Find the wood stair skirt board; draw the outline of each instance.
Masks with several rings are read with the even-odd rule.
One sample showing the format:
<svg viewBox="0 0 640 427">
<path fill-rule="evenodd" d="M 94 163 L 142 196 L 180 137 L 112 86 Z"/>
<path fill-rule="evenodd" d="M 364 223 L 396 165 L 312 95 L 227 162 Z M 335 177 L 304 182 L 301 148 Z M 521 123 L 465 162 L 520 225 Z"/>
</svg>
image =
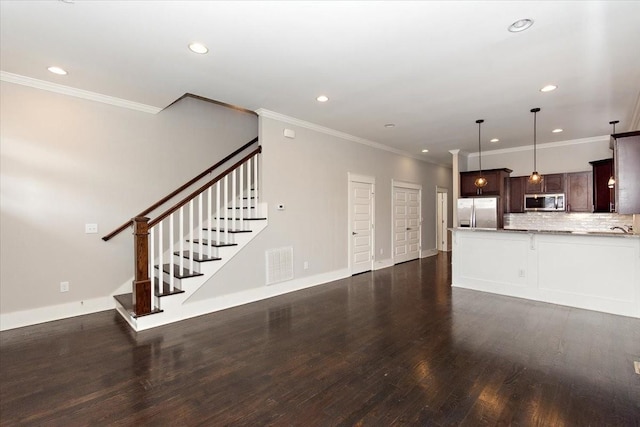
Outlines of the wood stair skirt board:
<svg viewBox="0 0 640 427">
<path fill-rule="evenodd" d="M 164 278 L 161 291 L 158 278 L 154 277 L 155 298 L 152 304 L 153 312 L 142 316 L 133 315 L 132 293 L 115 295 L 116 309 L 135 331 L 139 331 L 179 321 L 184 319 L 182 306 L 201 286 L 207 282 L 234 256 L 238 253 L 248 244 L 263 230 L 267 227 L 268 222 L 266 217 L 259 218 L 243 218 L 246 224 L 247 229 L 234 233 L 234 243 L 219 243 L 202 238 L 202 245 L 197 237 L 193 243 L 197 245 L 200 252 L 193 251 L 193 271 L 189 270 L 192 255 L 189 249 L 191 244 L 187 239 L 182 253 L 175 251 L 171 259 L 165 258 L 162 268 Z M 170 263 L 173 263 L 174 283 L 174 290 L 170 291 L 169 279 L 170 269 Z M 267 206 L 261 202 L 257 212 L 267 212 Z M 183 257 L 183 270 L 180 269 L 180 261 Z M 208 247 L 212 250 L 211 256 L 207 255 Z M 159 265 L 154 265 L 155 270 L 159 269 Z"/>
</svg>

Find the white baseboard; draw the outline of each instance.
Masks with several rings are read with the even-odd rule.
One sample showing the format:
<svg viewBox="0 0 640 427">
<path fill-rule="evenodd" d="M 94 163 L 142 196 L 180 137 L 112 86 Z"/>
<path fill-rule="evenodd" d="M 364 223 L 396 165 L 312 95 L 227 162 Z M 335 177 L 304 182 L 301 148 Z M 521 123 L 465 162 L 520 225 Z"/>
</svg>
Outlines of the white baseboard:
<svg viewBox="0 0 640 427">
<path fill-rule="evenodd" d="M 430 249 L 423 249 L 421 252 L 421 258 L 424 258 L 434 256 L 438 254 L 438 252 L 437 248 L 432 248 Z"/>
<path fill-rule="evenodd" d="M 375 261 L 374 266 L 374 271 L 379 270 L 385 268 L 391 267 L 395 264 L 393 264 L 393 259 L 389 258 L 387 259 L 379 260 Z"/>
<path fill-rule="evenodd" d="M 182 319 L 186 319 L 234 307 L 281 295 L 299 290 L 324 284 L 333 281 L 349 277 L 350 273 L 348 269 L 342 269 L 334 271 L 284 282 L 267 286 L 264 286 L 222 296 L 199 301 L 184 304 L 182 308 Z"/>
<path fill-rule="evenodd" d="M 103 297 L 86 300 L 27 310 L 0 314 L 0 331 L 12 329 L 47 322 L 103 311 L 115 308 L 115 299 L 111 296 Z"/>
</svg>

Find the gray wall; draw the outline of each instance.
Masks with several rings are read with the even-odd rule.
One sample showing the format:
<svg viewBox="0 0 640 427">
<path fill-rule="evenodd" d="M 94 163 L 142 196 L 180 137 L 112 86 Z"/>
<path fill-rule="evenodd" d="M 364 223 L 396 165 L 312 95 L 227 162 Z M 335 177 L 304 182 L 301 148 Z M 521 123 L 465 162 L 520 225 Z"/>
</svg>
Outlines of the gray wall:
<svg viewBox="0 0 640 427">
<path fill-rule="evenodd" d="M 303 127 L 264 117 L 249 115 L 187 98 L 156 116 L 8 83 L 1 83 L 1 207 L 0 228 L 1 238 L 0 314 L 57 307 L 59 317 L 65 317 L 65 311 L 85 300 L 109 297 L 132 278 L 132 241 L 130 229 L 105 244 L 100 237 L 259 133 L 263 147 L 261 175 L 264 201 L 269 203 L 269 226 L 190 299 L 195 302 L 265 286 L 265 249 L 293 245 L 296 280 L 342 270 L 348 267 L 347 205 L 348 171 L 376 178 L 376 261 L 390 262 L 391 254 L 391 179 L 422 184 L 423 249 L 435 249 L 436 186 L 451 189 L 451 169 L 390 153 Z M 99 223 L 99 234 L 84 234 L 84 223 Z M 283 138 L 284 127 L 296 130 L 296 140 Z M 70 281 L 70 293 L 59 293 L 60 281 Z M 287 205 L 284 211 L 274 210 L 278 202 Z M 301 265 L 308 260 L 308 271 Z"/>
<path fill-rule="evenodd" d="M 297 126 L 270 118 L 260 117 L 260 136 L 263 147 L 262 164 L 263 199 L 269 204 L 269 226 L 245 250 L 233 259 L 189 300 L 197 301 L 246 290 L 265 285 L 265 250 L 292 245 L 294 249 L 294 278 L 298 279 L 348 268 L 348 172 L 375 177 L 375 224 L 376 261 L 391 259 L 391 179 L 422 184 L 423 249 L 435 249 L 436 186 L 449 189 L 449 220 L 451 224 L 451 198 L 452 174 L 450 168 L 438 166 L 357 143 L 304 127 Z M 285 138 L 282 131 L 286 128 L 296 131 L 296 139 Z M 283 212 L 276 210 L 276 204 L 284 204 L 286 208 Z M 304 260 L 309 262 L 308 270 L 303 269 Z"/>
<path fill-rule="evenodd" d="M 0 243 L 0 314 L 83 301 L 110 295 L 133 275 L 131 230 L 127 230 L 108 243 L 101 241 L 102 236 L 257 135 L 258 117 L 192 99 L 186 99 L 155 115 L 139 112 L 9 83 L 2 82 L 0 114 L 1 190 Z M 99 223 L 99 234 L 84 234 L 84 223 Z M 60 281 L 70 281 L 70 292 L 59 293 Z"/>
</svg>

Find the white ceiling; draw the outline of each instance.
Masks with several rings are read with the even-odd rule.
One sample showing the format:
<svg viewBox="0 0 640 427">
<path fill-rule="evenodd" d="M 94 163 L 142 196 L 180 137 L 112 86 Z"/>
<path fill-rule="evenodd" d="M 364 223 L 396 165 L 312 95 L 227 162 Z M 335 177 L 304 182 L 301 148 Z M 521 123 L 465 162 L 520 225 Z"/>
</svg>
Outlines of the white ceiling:
<svg viewBox="0 0 640 427">
<path fill-rule="evenodd" d="M 508 148 L 532 144 L 533 120 L 530 108 L 542 107 L 538 117 L 538 143 L 547 143 L 610 134 L 609 120 L 620 120 L 618 131 L 630 130 L 640 93 L 640 1 L 426 2 L 307 2 L 103 1 L 0 1 L 1 70 L 163 108 L 186 92 L 255 110 L 263 108 L 363 138 L 441 163 L 451 163 L 450 148 L 477 151 L 477 119 L 483 119 L 483 150 Z M 509 24 L 524 17 L 536 21 L 530 29 L 517 34 L 506 31 Z M 203 42 L 211 51 L 206 55 L 195 55 L 186 48 L 191 41 Z M 68 76 L 55 76 L 46 70 L 52 64 L 67 69 Z M 559 85 L 555 92 L 542 93 L 538 90 L 547 83 Z M 331 101 L 321 104 L 314 99 L 324 93 Z M 558 135 L 550 132 L 557 126 L 566 130 Z M 384 128 L 385 123 L 396 123 L 395 129 Z M 496 136 L 500 143 L 487 142 Z"/>
</svg>

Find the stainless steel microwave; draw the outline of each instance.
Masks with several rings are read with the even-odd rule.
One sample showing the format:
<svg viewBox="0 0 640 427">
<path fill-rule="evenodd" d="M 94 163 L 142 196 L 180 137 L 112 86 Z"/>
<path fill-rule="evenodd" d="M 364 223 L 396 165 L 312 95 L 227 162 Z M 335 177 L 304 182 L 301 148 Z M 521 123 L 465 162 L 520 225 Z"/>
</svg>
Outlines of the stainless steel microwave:
<svg viewBox="0 0 640 427">
<path fill-rule="evenodd" d="M 524 203 L 525 211 L 565 211 L 565 194 L 526 194 L 524 197 Z"/>
</svg>

